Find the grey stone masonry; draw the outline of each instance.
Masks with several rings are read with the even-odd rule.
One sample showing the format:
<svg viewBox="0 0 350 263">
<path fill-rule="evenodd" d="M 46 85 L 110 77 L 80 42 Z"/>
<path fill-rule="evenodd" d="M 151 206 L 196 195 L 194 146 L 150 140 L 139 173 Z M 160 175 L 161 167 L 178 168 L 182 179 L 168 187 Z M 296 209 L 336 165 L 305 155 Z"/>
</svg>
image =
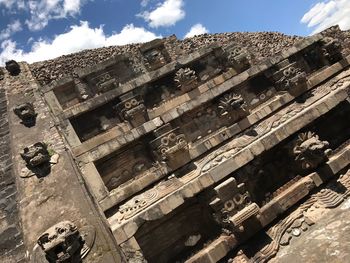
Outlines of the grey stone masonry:
<svg viewBox="0 0 350 263">
<path fill-rule="evenodd" d="M 0 262 L 6 263 L 7 262 L 24 262 L 25 249 L 24 248 L 22 236 L 22 232 L 19 221 L 19 213 L 17 203 L 17 189 L 13 172 L 12 171 L 12 158 L 10 146 L 10 136 L 8 119 L 7 102 L 6 94 L 4 88 L 0 88 Z"/>
</svg>

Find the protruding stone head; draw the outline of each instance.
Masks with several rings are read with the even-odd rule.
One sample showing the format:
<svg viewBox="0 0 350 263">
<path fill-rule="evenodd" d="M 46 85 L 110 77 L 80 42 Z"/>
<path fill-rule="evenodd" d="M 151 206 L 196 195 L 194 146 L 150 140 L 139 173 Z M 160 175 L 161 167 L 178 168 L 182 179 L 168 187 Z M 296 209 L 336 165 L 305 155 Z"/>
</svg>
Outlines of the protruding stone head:
<svg viewBox="0 0 350 263">
<path fill-rule="evenodd" d="M 299 134 L 296 144 L 293 149 L 293 152 L 295 156 L 295 160 L 301 163 L 302 169 L 308 169 L 315 168 L 324 161 L 326 160 L 331 151 L 329 148 L 329 143 L 326 141 L 321 141 L 318 136 L 311 132 L 307 132 Z"/>
<path fill-rule="evenodd" d="M 9 72 L 11 76 L 12 75 L 14 76 L 19 74 L 21 70 L 20 69 L 20 65 L 14 60 L 10 60 L 5 63 L 5 67 L 8 72 Z"/>
<path fill-rule="evenodd" d="M 36 116 L 36 115 L 33 104 L 28 102 L 19 105 L 14 108 L 14 113 L 21 119 L 23 124 L 27 126 L 31 126 L 35 124 Z"/>
<path fill-rule="evenodd" d="M 37 242 L 40 247 L 44 252 L 47 259 L 51 262 L 72 262 L 70 260 L 74 254 L 79 253 L 84 243 L 76 225 L 69 221 L 62 221 L 48 229 L 38 238 Z"/>
<path fill-rule="evenodd" d="M 21 156 L 26 162 L 29 167 L 33 168 L 49 162 L 50 160 L 50 156 L 47 147 L 44 143 L 40 142 L 34 144 L 23 149 L 23 151 L 21 154 Z"/>
<path fill-rule="evenodd" d="M 197 77 L 195 71 L 189 68 L 182 68 L 178 70 L 175 75 L 174 80 L 178 87 L 185 92 L 186 92 L 196 87 L 198 78 Z"/>
</svg>

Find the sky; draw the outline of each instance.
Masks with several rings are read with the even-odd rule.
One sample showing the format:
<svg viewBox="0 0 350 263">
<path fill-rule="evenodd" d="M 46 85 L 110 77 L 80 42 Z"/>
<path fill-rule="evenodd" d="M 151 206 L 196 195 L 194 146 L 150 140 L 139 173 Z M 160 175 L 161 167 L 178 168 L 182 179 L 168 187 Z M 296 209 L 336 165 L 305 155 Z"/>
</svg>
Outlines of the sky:
<svg viewBox="0 0 350 263">
<path fill-rule="evenodd" d="M 180 39 L 204 33 L 216 33 L 242 31 L 256 32 L 261 31 L 276 31 L 291 35 L 307 36 L 337 24 L 344 30 L 350 29 L 350 0 L 212 0 L 0 0 L 0 65 L 4 65 L 5 61 L 12 59 L 19 61 L 26 61 L 30 63 L 53 58 L 85 49 L 124 44 L 146 42 L 159 37 L 164 37 L 174 34 Z"/>
</svg>

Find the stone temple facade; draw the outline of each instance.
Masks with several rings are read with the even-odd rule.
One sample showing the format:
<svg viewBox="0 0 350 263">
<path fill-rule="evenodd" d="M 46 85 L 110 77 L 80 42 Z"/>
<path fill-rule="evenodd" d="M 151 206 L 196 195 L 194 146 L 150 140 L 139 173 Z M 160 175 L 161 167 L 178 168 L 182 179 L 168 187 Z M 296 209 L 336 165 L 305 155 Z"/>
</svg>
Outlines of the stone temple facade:
<svg viewBox="0 0 350 263">
<path fill-rule="evenodd" d="M 286 36 L 276 33 L 241 33 L 206 35 L 180 41 L 173 36 L 143 44 L 89 50 L 48 61 L 31 64 L 10 61 L 0 71 L 0 152 L 0 262 L 99 262 L 103 263 L 122 262 L 189 262 L 205 263 L 224 262 L 297 262 L 285 257 L 298 245 L 297 240 L 315 232 L 325 219 L 347 202 L 350 190 L 350 34 L 334 27 L 307 38 Z M 319 262 L 317 258 L 307 261 L 300 255 L 300 261 Z"/>
</svg>

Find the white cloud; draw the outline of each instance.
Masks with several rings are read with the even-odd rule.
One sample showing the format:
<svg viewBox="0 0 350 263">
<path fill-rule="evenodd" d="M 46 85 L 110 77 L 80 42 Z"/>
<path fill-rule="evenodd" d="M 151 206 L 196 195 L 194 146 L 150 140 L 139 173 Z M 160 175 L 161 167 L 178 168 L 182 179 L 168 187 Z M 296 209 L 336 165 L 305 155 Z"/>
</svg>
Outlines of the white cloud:
<svg viewBox="0 0 350 263">
<path fill-rule="evenodd" d="M 69 16 L 74 16 L 80 13 L 81 7 L 89 0 L 26 0 L 28 1 L 20 0 L 0 0 L 0 7 L 4 7 L 2 10 L 3 13 L 12 14 L 20 12 L 24 12 L 30 16 L 25 22 L 29 29 L 33 31 L 37 31 L 42 29 L 47 26 L 48 22 L 53 19 L 58 19 L 65 18 Z"/>
<path fill-rule="evenodd" d="M 319 32 L 331 26 L 335 25 L 339 25 L 342 30 L 350 29 L 350 0 L 329 0 L 327 1 L 323 1 L 319 2 L 312 7 L 301 19 L 301 23 L 307 24 L 308 28 L 313 28 L 312 34 Z"/>
<path fill-rule="evenodd" d="M 150 0 L 141 0 L 141 5 L 142 7 L 146 7 L 148 4 Z"/>
<path fill-rule="evenodd" d="M 163 27 L 167 27 L 175 25 L 178 21 L 182 20 L 185 16 L 185 12 L 183 9 L 184 5 L 184 1 L 182 0 L 166 0 L 161 4 L 160 4 L 152 11 L 146 11 L 136 16 L 141 17 L 147 22 L 148 22 L 150 27 L 154 28 Z"/>
<path fill-rule="evenodd" d="M 12 6 L 16 3 L 16 0 L 0 0 L 0 5 L 4 5 L 5 7 L 9 9 L 13 7 Z"/>
<path fill-rule="evenodd" d="M 15 42 L 11 40 L 6 40 L 1 44 L 0 65 L 3 65 L 7 60 L 12 59 L 19 61 L 26 61 L 30 63 L 43 60 L 50 59 L 63 55 L 86 49 L 95 48 L 113 45 L 122 45 L 130 43 L 146 42 L 161 36 L 157 36 L 153 33 L 141 27 L 136 27 L 132 24 L 127 25 L 122 29 L 120 33 L 116 33 L 108 36 L 104 33 L 102 26 L 95 28 L 90 28 L 88 22 L 82 21 L 79 25 L 71 26 L 70 31 L 56 36 L 50 41 L 41 40 L 34 42 L 29 53 L 21 49 L 18 49 Z"/>
<path fill-rule="evenodd" d="M 8 24 L 6 28 L 0 31 L 0 41 L 1 41 L 8 38 L 13 35 L 13 34 L 22 30 L 22 26 L 19 20 L 16 20 L 9 24 Z"/>
<path fill-rule="evenodd" d="M 189 33 L 188 31 L 184 37 L 185 38 L 193 37 L 193 36 L 202 34 L 209 33 L 208 29 L 203 26 L 203 25 L 199 23 L 194 25 L 193 25 L 189 31 Z"/>
<path fill-rule="evenodd" d="M 40 0 L 34 1 L 36 0 L 30 0 L 27 5 L 30 13 L 31 14 L 30 19 L 26 19 L 26 23 L 29 29 L 33 31 L 37 31 L 42 29 L 47 26 L 48 22 L 52 19 L 57 19 L 64 18 L 68 16 L 73 16 L 79 13 L 82 5 L 85 1 L 81 0 Z"/>
</svg>

